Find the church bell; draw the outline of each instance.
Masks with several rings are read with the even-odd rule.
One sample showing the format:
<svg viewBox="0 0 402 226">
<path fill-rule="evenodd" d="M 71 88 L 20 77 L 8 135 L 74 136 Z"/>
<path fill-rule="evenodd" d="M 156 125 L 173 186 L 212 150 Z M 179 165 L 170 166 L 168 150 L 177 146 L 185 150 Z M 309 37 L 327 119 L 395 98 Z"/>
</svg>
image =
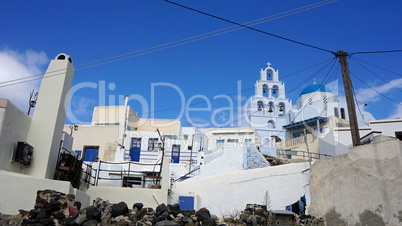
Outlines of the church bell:
<svg viewBox="0 0 402 226">
<path fill-rule="evenodd" d="M 271 113 L 273 112 L 272 106 L 270 104 L 268 112 Z"/>
</svg>

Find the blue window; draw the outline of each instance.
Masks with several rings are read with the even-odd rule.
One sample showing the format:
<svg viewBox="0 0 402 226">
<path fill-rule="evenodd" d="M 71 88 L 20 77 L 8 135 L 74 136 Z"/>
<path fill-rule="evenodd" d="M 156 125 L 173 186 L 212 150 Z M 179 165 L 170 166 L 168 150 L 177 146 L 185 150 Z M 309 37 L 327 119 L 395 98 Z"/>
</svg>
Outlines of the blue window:
<svg viewBox="0 0 402 226">
<path fill-rule="evenodd" d="M 296 138 L 301 136 L 301 132 L 293 132 L 293 138 Z"/>
<path fill-rule="evenodd" d="M 80 150 L 75 150 L 75 153 L 79 156 L 81 156 L 82 151 Z"/>
<path fill-rule="evenodd" d="M 98 151 L 99 147 L 95 146 L 90 146 L 92 147 L 85 147 L 84 150 L 84 161 L 86 161 L 93 162 L 97 160 Z"/>
<path fill-rule="evenodd" d="M 246 144 L 247 143 L 251 142 L 251 139 L 245 139 Z"/>
<path fill-rule="evenodd" d="M 217 140 L 217 144 L 223 144 L 224 142 L 224 140 Z"/>
<path fill-rule="evenodd" d="M 158 138 L 149 138 L 148 143 L 148 151 L 157 151 L 158 149 Z"/>
</svg>

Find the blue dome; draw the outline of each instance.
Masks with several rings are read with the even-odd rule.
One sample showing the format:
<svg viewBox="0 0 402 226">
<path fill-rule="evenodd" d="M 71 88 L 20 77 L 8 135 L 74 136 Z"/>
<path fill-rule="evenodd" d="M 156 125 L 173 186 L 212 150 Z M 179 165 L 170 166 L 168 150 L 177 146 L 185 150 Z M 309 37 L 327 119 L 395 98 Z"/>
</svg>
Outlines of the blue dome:
<svg viewBox="0 0 402 226">
<path fill-rule="evenodd" d="M 312 84 L 310 85 L 303 89 L 303 90 L 300 95 L 301 96 L 305 94 L 317 92 L 316 91 L 324 92 L 328 92 L 332 93 L 332 92 L 329 88 L 324 85 L 316 84 Z"/>
</svg>

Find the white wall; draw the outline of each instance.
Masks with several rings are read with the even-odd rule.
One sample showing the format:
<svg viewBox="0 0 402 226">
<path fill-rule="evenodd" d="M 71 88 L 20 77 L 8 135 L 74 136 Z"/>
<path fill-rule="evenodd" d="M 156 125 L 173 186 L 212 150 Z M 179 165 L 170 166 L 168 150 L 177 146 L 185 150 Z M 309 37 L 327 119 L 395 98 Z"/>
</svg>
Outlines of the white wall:
<svg viewBox="0 0 402 226">
<path fill-rule="evenodd" d="M 29 210 L 33 209 L 35 202 L 38 189 L 39 190 L 43 190 L 48 189 L 53 190 L 67 194 L 74 194 L 76 198 L 75 199 L 76 201 L 80 201 L 82 205 L 82 209 L 90 205 L 90 197 L 87 195 L 77 190 L 72 188 L 70 182 L 50 180 L 49 179 L 37 178 L 30 176 L 0 170 L 0 180 L 1 184 L 0 189 L 0 212 L 4 214 L 17 214 L 19 209 Z"/>
<path fill-rule="evenodd" d="M 69 56 L 60 53 L 67 59 L 59 60 L 57 56 L 56 59 L 51 61 L 47 70 L 42 80 L 38 96 L 38 100 L 36 105 L 34 114 L 32 118 L 27 138 L 27 142 L 33 146 L 34 148 L 32 159 L 31 167 L 24 169 L 24 173 L 37 177 L 46 178 L 53 178 L 57 162 L 58 154 L 63 131 L 63 127 L 65 120 L 69 98 L 68 94 L 71 88 L 75 68 L 69 61 Z"/>
<path fill-rule="evenodd" d="M 242 171 L 244 167 L 244 159 L 243 161 L 244 153 L 243 155 L 244 146 L 239 144 L 235 143 L 223 148 L 222 155 L 216 158 L 205 164 L 201 165 L 197 178 L 204 177 L 209 177 L 215 175 L 238 171 Z"/>
<path fill-rule="evenodd" d="M 352 145 L 351 132 L 349 127 L 342 127 L 340 128 L 334 128 L 329 131 L 324 137 L 322 136 L 319 137 L 319 145 L 320 153 L 323 154 L 328 154 L 332 156 L 336 155 L 340 155 L 344 154 L 349 153 L 349 150 Z M 359 128 L 359 133 L 360 137 L 362 137 L 371 132 L 371 128 Z"/>
<path fill-rule="evenodd" d="M 270 197 L 272 209 L 281 210 L 285 210 L 285 206 L 292 204 L 298 200 L 302 195 L 306 194 L 307 204 L 310 205 L 309 180 L 309 171 L 302 172 L 309 168 L 309 163 L 297 163 L 291 164 L 234 172 L 198 179 L 193 179 L 174 183 L 173 188 L 172 204 L 178 202 L 178 197 L 187 195 L 192 192 L 200 197 L 197 208 L 205 207 L 209 209 L 211 213 L 220 216 L 226 213 L 236 210 L 244 210 L 245 206 L 250 203 L 262 204 L 265 193 L 268 189 Z"/>
<path fill-rule="evenodd" d="M 381 135 L 395 137 L 395 132 L 402 132 L 402 119 L 391 119 L 389 120 L 382 120 L 370 121 L 369 124 L 372 129 L 372 131 L 378 131 L 382 132 Z"/>
<path fill-rule="evenodd" d="M 72 132 L 72 137 L 74 137 L 73 147 L 73 151 L 79 150 L 83 152 L 81 152 L 81 156 L 83 159 L 85 154 L 84 151 L 84 146 L 99 146 L 98 152 L 98 156 L 101 160 L 106 161 L 110 161 L 108 157 L 114 154 L 107 152 L 107 148 L 108 144 L 112 143 L 112 142 L 121 144 L 122 134 L 119 134 L 120 128 L 119 126 L 106 126 L 84 125 L 79 125 L 78 130 Z M 71 125 L 64 125 L 64 129 L 67 133 L 71 133 L 69 126 Z"/>
<path fill-rule="evenodd" d="M 28 116 L 8 100 L 6 99 L 0 98 L 0 169 L 15 172 L 20 172 L 21 170 L 19 163 L 9 163 L 14 156 L 14 151 L 17 147 L 17 143 L 26 141 L 27 136 L 31 120 L 32 119 Z"/>
<path fill-rule="evenodd" d="M 164 159 L 162 174 L 162 184 L 161 189 L 135 188 L 118 188 L 114 187 L 94 186 L 90 187 L 85 193 L 90 196 L 92 201 L 99 197 L 105 200 L 108 200 L 112 203 L 117 203 L 122 201 L 126 202 L 128 206 L 132 206 L 135 203 L 140 202 L 144 204 L 144 207 L 148 207 L 155 208 L 160 204 L 167 203 L 167 194 L 169 186 L 169 170 L 168 166 L 169 158 Z"/>
</svg>

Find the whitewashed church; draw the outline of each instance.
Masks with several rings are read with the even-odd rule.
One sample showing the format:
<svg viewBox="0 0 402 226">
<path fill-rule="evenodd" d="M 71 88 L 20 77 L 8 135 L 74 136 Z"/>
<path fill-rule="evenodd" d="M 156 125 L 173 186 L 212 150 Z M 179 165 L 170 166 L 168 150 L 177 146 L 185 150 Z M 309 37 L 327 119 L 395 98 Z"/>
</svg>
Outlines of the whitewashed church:
<svg viewBox="0 0 402 226">
<path fill-rule="evenodd" d="M 279 80 L 279 72 L 271 67 L 271 63 L 267 63 L 268 66 L 260 71 L 260 80 L 256 81 L 255 88 L 255 95 L 250 98 L 249 106 L 248 110 L 249 118 L 248 122 L 250 127 L 255 127 L 261 139 L 260 151 L 264 154 L 275 156 L 277 155 L 276 148 L 277 137 L 281 140 L 289 140 L 301 136 L 300 130 L 301 128 L 299 124 L 317 123 L 315 126 L 318 131 L 318 135 L 328 129 L 325 125 L 328 121 L 328 117 L 334 117 L 345 120 L 349 120 L 346 102 L 343 99 L 341 102 L 328 86 L 316 83 L 315 78 L 313 83 L 304 88 L 296 102 L 297 109 L 292 109 L 292 101 L 286 98 L 285 83 Z M 362 111 L 357 115 L 359 127 L 368 126 L 369 120 L 376 120 L 369 112 Z M 296 129 L 295 133 L 288 133 L 292 128 Z M 339 87 L 335 83 L 332 88 Z"/>
<path fill-rule="evenodd" d="M 285 138 L 285 134 L 282 127 L 288 123 L 286 116 L 288 111 L 293 107 L 290 99 L 286 98 L 285 84 L 279 80 L 279 71 L 272 68 L 270 63 L 267 63 L 268 67 L 260 70 L 260 80 L 256 81 L 255 88 L 255 95 L 250 99 L 249 106 L 249 127 L 255 127 L 261 139 L 260 151 L 265 154 L 272 155 L 276 155 L 275 142 L 275 138 L 271 136 L 276 136 L 284 140 Z"/>
</svg>

